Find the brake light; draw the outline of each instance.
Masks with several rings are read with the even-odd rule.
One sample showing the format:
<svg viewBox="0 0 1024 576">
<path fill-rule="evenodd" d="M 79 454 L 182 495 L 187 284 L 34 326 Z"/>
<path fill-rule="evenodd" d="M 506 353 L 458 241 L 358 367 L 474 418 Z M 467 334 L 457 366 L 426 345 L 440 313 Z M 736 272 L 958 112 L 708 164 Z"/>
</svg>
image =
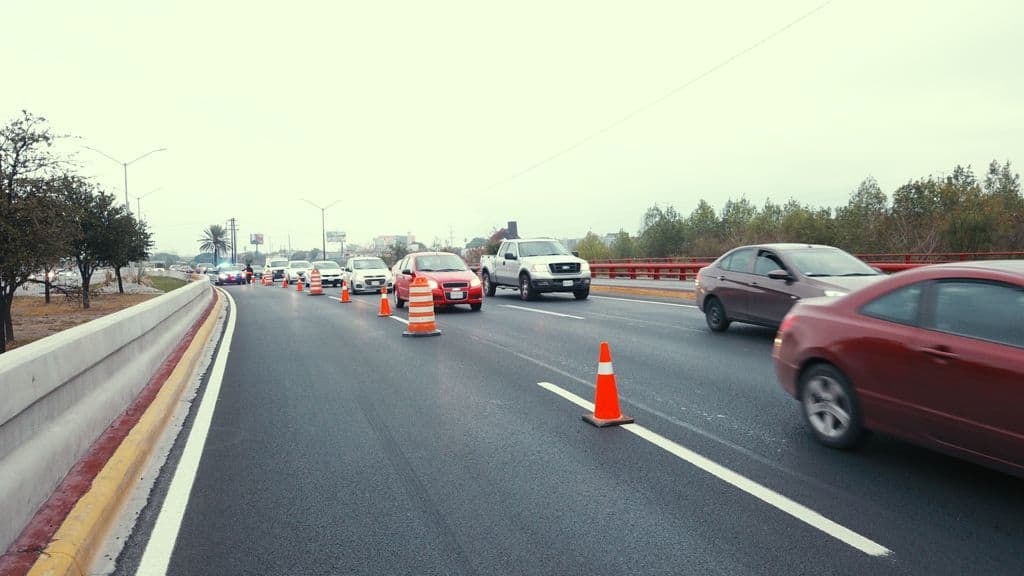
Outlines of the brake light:
<svg viewBox="0 0 1024 576">
<path fill-rule="evenodd" d="M 779 328 L 778 332 L 780 335 L 792 327 L 797 317 L 793 315 L 787 315 L 783 320 Z"/>
</svg>

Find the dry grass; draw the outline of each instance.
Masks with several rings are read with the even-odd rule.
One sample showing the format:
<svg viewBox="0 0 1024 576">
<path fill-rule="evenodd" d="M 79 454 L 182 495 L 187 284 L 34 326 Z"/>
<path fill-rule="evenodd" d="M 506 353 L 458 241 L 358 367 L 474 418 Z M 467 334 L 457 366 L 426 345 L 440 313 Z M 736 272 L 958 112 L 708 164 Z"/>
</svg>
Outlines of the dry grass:
<svg viewBox="0 0 1024 576">
<path fill-rule="evenodd" d="M 90 299 L 91 308 L 87 310 L 81 308 L 81 303 L 67 302 L 61 295 L 55 295 L 47 306 L 42 297 L 23 296 L 15 298 L 12 308 L 13 324 L 16 339 L 12 342 L 8 341 L 8 349 L 12 349 L 100 317 L 116 312 L 160 295 L 156 294 L 95 294 Z"/>
</svg>

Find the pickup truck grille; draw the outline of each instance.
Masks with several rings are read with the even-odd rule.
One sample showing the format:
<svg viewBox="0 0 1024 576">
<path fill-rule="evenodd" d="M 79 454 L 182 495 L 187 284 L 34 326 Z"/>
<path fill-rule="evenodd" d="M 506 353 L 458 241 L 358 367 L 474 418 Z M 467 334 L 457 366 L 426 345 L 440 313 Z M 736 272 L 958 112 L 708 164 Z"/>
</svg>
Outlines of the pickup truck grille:
<svg viewBox="0 0 1024 576">
<path fill-rule="evenodd" d="M 553 274 L 575 274 L 580 272 L 580 263 L 553 263 L 548 265 L 550 270 Z"/>
<path fill-rule="evenodd" d="M 468 287 L 468 282 L 447 282 L 442 284 L 443 288 L 464 288 Z"/>
</svg>

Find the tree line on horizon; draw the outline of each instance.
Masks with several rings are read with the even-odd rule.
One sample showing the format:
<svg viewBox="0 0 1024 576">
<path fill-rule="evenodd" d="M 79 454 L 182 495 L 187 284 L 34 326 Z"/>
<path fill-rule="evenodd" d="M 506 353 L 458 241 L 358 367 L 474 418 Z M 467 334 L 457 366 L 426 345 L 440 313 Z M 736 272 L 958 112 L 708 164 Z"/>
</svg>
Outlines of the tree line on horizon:
<svg viewBox="0 0 1024 576">
<path fill-rule="evenodd" d="M 994 252 L 1024 251 L 1024 205 L 1019 174 L 1013 172 L 1009 161 L 1002 163 L 992 160 L 983 179 L 979 179 L 970 166 L 956 166 L 950 174 L 942 176 L 931 175 L 909 181 L 887 195 L 872 176 L 863 180 L 851 194 L 845 205 L 832 208 L 812 205 L 792 199 L 781 205 L 768 199 L 759 207 L 743 196 L 738 200 L 729 199 L 718 212 L 703 198 L 689 215 L 683 215 L 673 207 L 652 206 L 645 212 L 640 230 L 634 235 L 620 229 L 610 244 L 591 231 L 575 247 L 586 260 L 710 256 L 717 256 L 736 246 L 772 242 L 794 242 L 832 245 L 856 254 Z"/>
</svg>

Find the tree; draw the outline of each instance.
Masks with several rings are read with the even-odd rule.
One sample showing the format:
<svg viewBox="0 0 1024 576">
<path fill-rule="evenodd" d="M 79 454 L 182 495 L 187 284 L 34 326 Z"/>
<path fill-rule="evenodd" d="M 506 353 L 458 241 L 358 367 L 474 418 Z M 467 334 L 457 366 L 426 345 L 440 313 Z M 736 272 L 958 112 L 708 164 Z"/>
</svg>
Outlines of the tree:
<svg viewBox="0 0 1024 576">
<path fill-rule="evenodd" d="M 107 245 L 109 252 L 104 258 L 113 266 L 118 284 L 119 293 L 124 294 L 121 268 L 126 266 L 131 262 L 137 262 L 147 260 L 153 244 L 151 235 L 145 223 L 124 212 L 114 220 L 108 231 L 110 235 Z"/>
<path fill-rule="evenodd" d="M 116 246 L 119 241 L 112 232 L 117 230 L 118 221 L 126 216 L 126 209 L 117 203 L 113 195 L 105 193 L 86 180 L 74 177 L 66 188 L 64 193 L 69 205 L 75 210 L 80 229 L 80 235 L 72 242 L 71 251 L 81 278 L 83 308 L 88 309 L 90 305 L 90 289 L 92 275 L 99 266 L 112 265 L 112 256 L 117 250 Z"/>
<path fill-rule="evenodd" d="M 476 237 L 465 245 L 465 249 L 471 250 L 481 248 L 486 246 L 489 241 L 485 238 L 480 237 Z"/>
<path fill-rule="evenodd" d="M 638 249 L 635 240 L 626 232 L 621 229 L 616 235 L 610 247 L 610 257 L 614 259 L 629 259 L 637 257 Z"/>
<path fill-rule="evenodd" d="M 319 248 L 314 248 L 308 251 L 308 260 L 315 261 L 320 259 L 321 251 Z"/>
<path fill-rule="evenodd" d="M 721 223 L 714 209 L 705 200 L 701 199 L 697 206 L 687 219 L 687 228 L 692 236 L 689 245 L 692 254 L 698 256 L 717 255 L 723 251 L 721 236 Z"/>
<path fill-rule="evenodd" d="M 729 246 L 736 246 L 749 242 L 750 224 L 757 215 L 757 209 L 745 196 L 736 201 L 729 199 L 723 208 L 721 214 L 721 228 L 723 239 Z"/>
<path fill-rule="evenodd" d="M 404 241 L 396 240 L 395 242 L 386 248 L 385 253 L 380 256 L 390 265 L 392 265 L 406 256 L 409 252 L 409 251 Z"/>
<path fill-rule="evenodd" d="M 579 257 L 588 261 L 608 259 L 610 252 L 608 247 L 603 241 L 601 237 L 591 231 L 587 233 L 585 237 L 579 241 L 575 249 L 579 253 Z"/>
<path fill-rule="evenodd" d="M 213 252 L 213 263 L 215 267 L 219 262 L 219 254 L 226 252 L 230 249 L 231 245 L 227 237 L 227 232 L 222 225 L 213 224 L 203 231 L 203 236 L 199 239 L 201 252 Z"/>
<path fill-rule="evenodd" d="M 888 227 L 888 199 L 874 178 L 869 176 L 861 182 L 856 190 L 852 192 L 847 205 L 836 210 L 836 232 L 839 245 L 848 251 L 859 253 L 879 253 L 887 250 L 886 234 Z"/>
<path fill-rule="evenodd" d="M 308 260 L 308 253 L 305 251 L 296 251 L 291 255 L 290 260 Z"/>
<path fill-rule="evenodd" d="M 682 251 L 686 240 L 686 226 L 675 208 L 670 206 L 664 209 L 656 205 L 648 209 L 644 217 L 639 239 L 642 254 L 646 257 L 658 258 L 677 254 Z"/>
</svg>

